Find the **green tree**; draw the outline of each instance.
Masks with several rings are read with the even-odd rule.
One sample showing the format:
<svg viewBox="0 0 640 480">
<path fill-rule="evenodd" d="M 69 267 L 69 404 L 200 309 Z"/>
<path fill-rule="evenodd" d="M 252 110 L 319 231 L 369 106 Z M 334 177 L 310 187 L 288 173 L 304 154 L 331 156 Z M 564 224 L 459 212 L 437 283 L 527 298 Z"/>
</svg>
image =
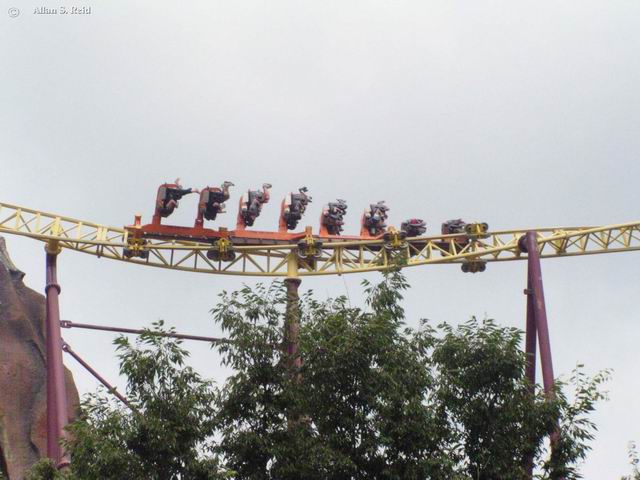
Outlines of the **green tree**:
<svg viewBox="0 0 640 480">
<path fill-rule="evenodd" d="M 213 315 L 234 342 L 220 347 L 226 363 L 236 371 L 219 392 L 218 427 L 223 435 L 217 450 L 240 479 L 312 478 L 335 479 L 394 479 L 398 478 L 453 479 L 519 479 L 524 477 L 523 460 L 533 454 L 544 478 L 579 478 L 575 466 L 587 452 L 594 426 L 586 416 L 602 396 L 598 387 L 607 377 L 606 371 L 590 380 L 578 371 L 569 381 L 576 387 L 575 400 L 570 402 L 559 384 L 554 398 L 548 401 L 536 386 L 533 394 L 524 377 L 525 357 L 521 349 L 521 331 L 474 320 L 455 328 L 446 324 L 434 327 L 425 321 L 416 331 L 405 326 L 401 295 L 408 285 L 398 272 L 389 274 L 380 285 L 365 284 L 367 296 L 366 309 L 352 308 L 344 297 L 318 303 L 311 292 L 303 296 L 301 303 L 302 328 L 300 335 L 303 364 L 298 375 L 289 375 L 278 351 L 286 305 L 284 290 L 278 285 L 224 294 Z M 561 432 L 553 457 L 545 447 L 545 439 L 560 426 Z"/>
<path fill-rule="evenodd" d="M 524 378 L 525 357 L 521 349 L 522 332 L 497 326 L 492 320 L 473 320 L 456 327 L 445 324 L 434 326 L 423 320 L 417 329 L 407 328 L 401 298 L 407 281 L 395 271 L 375 286 L 365 282 L 366 305 L 353 308 L 344 296 L 319 302 L 311 291 L 304 294 L 298 306 L 301 318 L 300 351 L 303 361 L 299 370 L 291 371 L 291 361 L 283 351 L 283 329 L 287 308 L 287 291 L 280 281 L 221 295 L 212 315 L 232 341 L 218 345 L 224 363 L 235 372 L 217 389 L 184 364 L 186 354 L 179 342 L 158 336 L 162 323 L 145 333 L 134 346 L 122 337 L 116 341 L 122 373 L 127 379 L 127 394 L 134 408 L 133 412 L 105 399 L 103 393 L 85 399 L 82 418 L 70 427 L 75 438 L 69 445 L 73 460 L 68 479 L 201 479 L 232 478 L 240 480 L 347 479 L 515 480 L 524 478 L 523 461 L 532 456 L 543 479 L 580 478 L 576 466 L 585 456 L 595 428 L 587 416 L 602 397 L 599 389 L 607 373 L 588 378 L 578 370 L 565 384 L 558 382 L 554 398 L 547 400 L 538 387 L 529 385 Z M 560 429 L 553 456 L 547 449 L 545 439 Z M 46 464 L 40 466 L 39 480 L 56 478 Z M 564 393 L 572 386 L 571 401 Z"/>
<path fill-rule="evenodd" d="M 640 467 L 639 469 L 640 461 L 640 457 L 638 453 L 637 446 L 635 442 L 630 442 L 629 447 L 628 454 L 632 469 L 631 475 L 622 477 L 622 480 L 640 480 Z"/>
<path fill-rule="evenodd" d="M 120 363 L 120 372 L 127 380 L 127 396 L 132 410 L 118 403 L 103 392 L 89 396 L 83 401 L 81 418 L 69 426 L 72 439 L 67 446 L 73 460 L 70 471 L 63 478 L 84 480 L 149 479 L 168 480 L 182 478 L 197 480 L 223 478 L 211 452 L 211 439 L 214 432 L 214 392 L 212 383 L 204 380 L 191 368 L 183 364 L 189 353 L 181 347 L 180 341 L 158 336 L 157 332 L 164 331 L 163 322 L 159 322 L 140 336 L 134 345 L 125 337 L 119 337 L 114 341 Z M 55 476 L 47 462 L 40 462 L 31 474 L 33 479 L 54 479 L 62 476 Z"/>
<path fill-rule="evenodd" d="M 520 348 L 522 334 L 518 329 L 498 327 L 491 319 L 480 322 L 472 320 L 456 328 L 445 324 L 440 326 L 443 336 L 436 340 L 432 358 L 437 372 L 437 402 L 445 413 L 459 445 L 459 461 L 468 476 L 475 479 L 521 478 L 525 476 L 522 459 L 531 455 L 543 472 L 541 479 L 581 478 L 576 467 L 585 457 L 596 428 L 588 417 L 596 401 L 606 398 L 599 388 L 609 377 L 607 370 L 589 378 L 581 370 L 580 364 L 567 382 L 557 382 L 554 392 L 555 398 L 549 401 L 538 387 L 534 386 L 534 396 L 524 376 L 525 356 Z M 555 436 L 553 455 L 546 447 L 545 438 Z M 571 403 L 564 392 L 570 387 L 574 388 Z"/>
</svg>

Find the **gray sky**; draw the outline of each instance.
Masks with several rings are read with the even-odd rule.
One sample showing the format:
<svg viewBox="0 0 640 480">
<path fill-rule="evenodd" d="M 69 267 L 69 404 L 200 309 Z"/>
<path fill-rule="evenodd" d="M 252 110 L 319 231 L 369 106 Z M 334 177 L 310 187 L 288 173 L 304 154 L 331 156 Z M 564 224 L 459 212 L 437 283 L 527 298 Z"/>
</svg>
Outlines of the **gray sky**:
<svg viewBox="0 0 640 480">
<path fill-rule="evenodd" d="M 1 1 L 0 19 L 0 201 L 116 226 L 128 225 L 137 211 L 149 222 L 157 185 L 180 176 L 186 185 L 200 187 L 227 179 L 235 182 L 230 211 L 218 224 L 233 226 L 239 192 L 268 181 L 274 185 L 272 199 L 255 228 L 276 229 L 279 199 L 288 191 L 306 184 L 314 198 L 305 222 L 316 226 L 322 204 L 337 197 L 349 200 L 348 233 L 358 232 L 358 217 L 368 201 L 388 200 L 392 224 L 417 215 L 427 220 L 432 233 L 449 217 L 488 222 L 493 229 L 563 225 L 594 225 L 637 220 L 640 141 L 640 1 L 501 2 L 455 1 L 246 1 L 136 2 L 87 0 L 91 15 L 33 15 L 34 6 L 60 7 L 60 2 Z M 600 405 L 594 417 L 600 430 L 583 472 L 586 478 L 617 478 L 627 471 L 626 442 L 640 439 L 638 368 L 640 254 L 629 253 L 544 261 L 543 268 L 556 373 L 567 374 L 579 362 L 591 371 L 614 368 L 609 402 Z M 208 313 L 219 292 L 254 280 L 148 269 L 65 251 L 60 258 L 61 306 L 63 319 L 138 327 L 160 318 L 188 333 L 219 334 Z M 490 264 L 484 274 L 462 274 L 457 266 L 436 266 L 406 271 L 413 288 L 406 301 L 410 325 L 421 317 L 457 323 L 485 314 L 504 324 L 525 328 L 525 263 Z M 108 379 L 117 379 L 117 367 L 109 334 L 64 330 L 65 339 Z M 26 283 L 41 292 L 44 280 L 43 246 L 23 238 L 6 238 L 15 263 L 27 273 Z M 349 292 L 354 302 L 360 298 L 362 276 L 308 279 L 302 284 L 323 296 Z M 204 374 L 222 381 L 226 373 L 207 346 L 191 343 L 194 364 Z M 188 226 L 194 218 L 195 198 L 187 197 L 171 220 Z M 68 358 L 81 393 L 94 390 L 97 383 Z M 16 19 L 7 14 L 12 6 L 22 11 Z"/>
</svg>

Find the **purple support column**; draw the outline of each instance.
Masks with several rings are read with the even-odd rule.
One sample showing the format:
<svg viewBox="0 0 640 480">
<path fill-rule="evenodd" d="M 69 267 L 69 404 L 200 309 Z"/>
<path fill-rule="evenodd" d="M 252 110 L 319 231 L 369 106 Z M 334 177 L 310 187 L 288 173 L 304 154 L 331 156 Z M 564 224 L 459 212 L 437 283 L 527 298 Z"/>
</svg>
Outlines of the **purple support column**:
<svg viewBox="0 0 640 480">
<path fill-rule="evenodd" d="M 301 282 L 300 278 L 290 276 L 285 279 L 285 283 L 287 291 L 287 300 L 284 327 L 283 344 L 283 353 L 285 364 L 289 378 L 298 385 L 301 381 L 300 369 L 302 364 L 299 348 L 299 341 L 300 319 L 301 315 L 298 288 Z M 293 429 L 305 421 L 298 411 L 291 409 L 287 415 L 287 419 L 288 429 Z"/>
<path fill-rule="evenodd" d="M 524 292 L 527 296 L 526 334 L 525 335 L 525 350 L 527 362 L 525 368 L 525 378 L 529 381 L 531 395 L 535 394 L 536 368 L 536 348 L 537 334 L 534 304 L 534 298 L 532 288 L 531 276 L 529 271 L 528 275 L 527 288 Z M 524 458 L 524 467 L 527 474 L 527 478 L 533 479 L 534 457 L 533 453 Z"/>
<path fill-rule="evenodd" d="M 284 331 L 284 352 L 286 356 L 287 367 L 292 377 L 299 381 L 299 370 L 301 366 L 301 358 L 299 352 L 298 340 L 300 325 L 300 310 L 298 288 L 301 282 L 300 278 L 286 278 L 285 282 L 287 290 L 287 300 Z"/>
<path fill-rule="evenodd" d="M 60 444 L 67 421 L 67 404 L 64 371 L 62 356 L 62 344 L 60 324 L 59 301 L 60 287 L 57 282 L 56 268 L 57 252 L 55 248 L 47 246 L 46 263 L 46 318 L 45 322 L 46 346 L 47 390 L 47 455 L 57 465 L 63 463 L 63 452 Z"/>
<path fill-rule="evenodd" d="M 525 291 L 527 298 L 526 332 L 525 337 L 525 349 L 527 361 L 525 372 L 525 378 L 531 383 L 531 390 L 533 393 L 536 379 L 536 349 L 537 333 L 534 306 L 534 300 L 532 287 L 531 275 L 529 271 L 528 276 L 527 288 Z"/>
<path fill-rule="evenodd" d="M 552 399 L 555 394 L 553 389 L 554 377 L 550 340 L 546 311 L 540 260 L 536 238 L 536 233 L 529 231 L 525 237 L 525 250 L 528 255 L 529 298 L 532 304 L 540 351 L 540 357 L 545 395 L 548 399 Z M 553 449 L 559 438 L 559 431 L 557 426 L 556 430 L 550 435 L 551 449 L 553 453 Z M 564 480 L 563 476 L 560 480 Z"/>
<path fill-rule="evenodd" d="M 525 242 L 528 259 L 529 278 L 532 295 L 533 311 L 535 314 L 535 325 L 538 333 L 538 337 L 540 352 L 540 357 L 545 394 L 550 398 L 554 395 L 553 391 L 554 375 L 553 370 L 551 349 L 544 295 L 539 252 L 536 237 L 536 233 L 531 231 L 526 234 Z"/>
</svg>

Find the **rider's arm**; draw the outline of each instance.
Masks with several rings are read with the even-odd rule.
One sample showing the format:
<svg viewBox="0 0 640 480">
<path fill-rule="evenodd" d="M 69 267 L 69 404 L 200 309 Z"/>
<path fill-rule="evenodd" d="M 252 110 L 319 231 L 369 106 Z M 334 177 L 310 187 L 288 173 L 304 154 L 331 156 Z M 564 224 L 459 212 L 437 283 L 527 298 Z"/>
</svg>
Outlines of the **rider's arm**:
<svg viewBox="0 0 640 480">
<path fill-rule="evenodd" d="M 191 193 L 192 193 L 193 189 L 189 188 L 188 189 L 172 188 L 168 187 L 167 190 L 168 197 L 177 200 L 181 199 L 184 195 Z"/>
</svg>

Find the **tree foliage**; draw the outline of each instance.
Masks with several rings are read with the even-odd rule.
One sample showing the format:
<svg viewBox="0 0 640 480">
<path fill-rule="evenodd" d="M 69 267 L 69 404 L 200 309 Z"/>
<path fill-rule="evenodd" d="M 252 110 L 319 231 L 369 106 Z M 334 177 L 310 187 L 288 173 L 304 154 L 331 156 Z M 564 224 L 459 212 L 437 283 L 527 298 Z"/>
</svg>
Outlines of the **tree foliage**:
<svg viewBox="0 0 640 480">
<path fill-rule="evenodd" d="M 640 480 L 640 456 L 638 453 L 637 446 L 635 442 L 630 442 L 629 445 L 628 454 L 632 469 L 631 475 L 625 476 L 620 480 Z"/>
<path fill-rule="evenodd" d="M 525 478 L 524 461 L 533 457 L 541 479 L 579 478 L 577 467 L 586 454 L 596 426 L 587 417 L 603 394 L 599 391 L 607 372 L 588 378 L 578 369 L 566 383 L 558 382 L 553 396 L 547 398 L 538 386 L 529 385 L 524 377 L 526 359 L 521 349 L 522 334 L 518 329 L 500 327 L 491 320 L 471 320 L 458 326 L 421 321 L 416 330 L 406 326 L 401 294 L 408 286 L 400 273 L 392 272 L 376 286 L 365 282 L 366 304 L 353 308 L 344 296 L 319 302 L 311 291 L 303 295 L 300 302 L 301 328 L 299 337 L 302 366 L 294 373 L 282 348 L 287 299 L 285 286 L 278 282 L 223 294 L 211 314 L 231 341 L 217 346 L 225 363 L 234 373 L 217 389 L 183 364 L 187 355 L 178 342 L 146 332 L 134 346 L 122 337 L 116 341 L 122 373 L 128 379 L 127 394 L 136 410 L 132 413 L 97 394 L 86 399 L 83 418 L 70 427 L 75 437 L 69 446 L 73 459 L 70 478 L 94 479 L 129 478 L 187 479 L 228 478 L 252 480 L 291 479 L 412 479 L 485 480 Z M 552 456 L 545 439 L 559 431 Z"/>
<path fill-rule="evenodd" d="M 434 327 L 424 320 L 417 330 L 406 328 L 401 293 L 408 287 L 403 277 L 396 271 L 378 285 L 365 284 L 367 299 L 365 308 L 352 308 L 344 297 L 318 302 L 310 291 L 303 296 L 300 340 L 303 363 L 298 376 L 287 375 L 281 355 L 272 348 L 281 340 L 281 326 L 286 306 L 282 287 L 274 286 L 225 294 L 212 313 L 234 342 L 220 347 L 226 362 L 236 371 L 220 391 L 218 411 L 219 428 L 225 432 L 217 450 L 240 479 L 312 478 L 335 479 L 383 479 L 410 478 L 441 479 L 524 479 L 523 460 L 532 454 L 543 478 L 579 478 L 576 466 L 584 458 L 595 427 L 587 418 L 597 400 L 604 398 L 598 387 L 608 377 L 606 372 L 589 379 L 577 369 L 568 382 L 576 389 L 570 401 L 564 393 L 565 385 L 559 382 L 553 398 L 547 399 L 537 386 L 528 385 L 524 377 L 526 358 L 520 348 L 522 337 L 520 330 L 498 327 L 492 320 L 472 320 L 458 327 L 445 324 Z M 544 441 L 559 428 L 561 432 L 552 457 Z"/>
<path fill-rule="evenodd" d="M 165 330 L 162 322 L 156 322 L 152 328 L 141 335 L 134 345 L 125 337 L 119 337 L 114 341 L 120 364 L 120 372 L 127 380 L 127 395 L 131 410 L 103 392 L 87 396 L 82 405 L 82 417 L 68 427 L 72 439 L 66 446 L 73 459 L 70 470 L 64 478 L 85 480 L 148 479 L 168 480 L 182 478 L 201 480 L 219 478 L 219 470 L 211 449 L 211 440 L 214 433 L 213 422 L 215 414 L 213 383 L 203 380 L 192 368 L 184 365 L 188 352 L 182 348 L 179 341 L 169 340 L 154 333 Z M 36 478 L 50 478 L 46 464 L 39 464 L 40 472 L 31 474 Z"/>
</svg>

